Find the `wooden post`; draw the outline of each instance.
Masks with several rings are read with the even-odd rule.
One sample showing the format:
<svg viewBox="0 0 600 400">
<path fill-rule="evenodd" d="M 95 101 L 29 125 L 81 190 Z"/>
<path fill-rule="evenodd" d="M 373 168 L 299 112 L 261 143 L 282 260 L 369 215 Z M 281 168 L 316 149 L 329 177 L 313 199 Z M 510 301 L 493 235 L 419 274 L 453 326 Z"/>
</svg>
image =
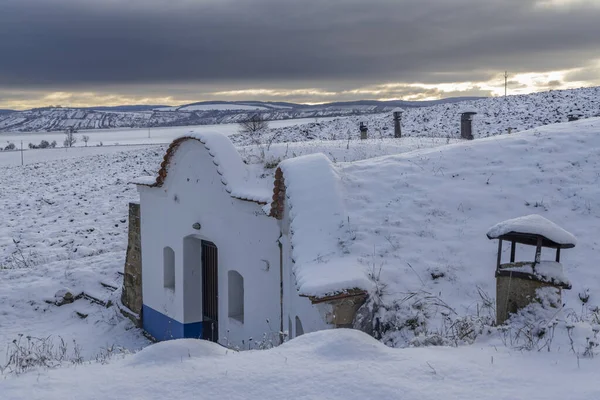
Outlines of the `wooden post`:
<svg viewBox="0 0 600 400">
<path fill-rule="evenodd" d="M 515 262 L 516 243 L 515 241 L 512 241 L 511 244 L 511 251 L 510 262 L 513 263 Z"/>
<path fill-rule="evenodd" d="M 535 258 L 535 264 L 540 263 L 541 259 L 542 243 L 542 237 L 538 237 L 537 242 Z"/>
<path fill-rule="evenodd" d="M 497 270 L 501 269 L 500 268 L 501 262 L 502 244 L 502 239 L 499 239 L 498 247 L 497 262 Z"/>
<path fill-rule="evenodd" d="M 560 262 L 560 248 L 561 247 L 557 248 L 556 253 L 556 262 Z"/>
</svg>

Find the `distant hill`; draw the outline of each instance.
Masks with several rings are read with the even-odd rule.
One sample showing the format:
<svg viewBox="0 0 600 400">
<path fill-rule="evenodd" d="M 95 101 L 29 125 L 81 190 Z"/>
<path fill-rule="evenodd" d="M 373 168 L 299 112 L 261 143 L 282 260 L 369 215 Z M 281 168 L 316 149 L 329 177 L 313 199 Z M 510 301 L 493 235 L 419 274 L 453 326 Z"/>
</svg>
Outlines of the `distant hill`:
<svg viewBox="0 0 600 400">
<path fill-rule="evenodd" d="M 126 112 L 149 111 L 159 108 L 165 107 L 169 107 L 165 105 L 123 105 L 119 106 L 108 106 L 90 107 L 82 108 L 88 110 L 107 111 Z"/>
<path fill-rule="evenodd" d="M 324 104 L 321 106 L 336 107 L 340 106 L 343 107 L 368 106 L 389 107 L 419 107 L 430 106 L 438 104 L 451 103 L 483 99 L 486 97 L 453 97 L 436 100 L 418 101 L 391 100 L 389 101 L 366 100 L 343 102 L 336 102 Z"/>
<path fill-rule="evenodd" d="M 0 109 L 0 114 L 5 114 L 17 112 L 15 110 L 5 109 Z"/>
<path fill-rule="evenodd" d="M 600 87 L 577 88 L 503 97 L 494 97 L 471 100 L 440 102 L 426 107 L 416 107 L 404 106 L 401 121 L 402 136 L 454 138 L 460 137 L 460 114 L 466 110 L 477 111 L 472 124 L 475 137 L 485 137 L 516 132 L 535 128 L 546 125 L 600 116 Z M 394 137 L 394 121 L 390 112 L 386 113 L 351 115 L 346 118 L 310 122 L 306 124 L 270 129 L 277 142 L 298 142 L 307 140 L 325 140 L 355 138 L 359 136 L 359 123 L 365 123 L 370 137 L 381 138 Z M 252 145 L 252 139 L 242 134 L 235 134 L 228 137 L 237 145 Z M 360 102 L 366 107 L 371 107 L 370 102 Z M 382 106 L 375 103 L 376 108 Z"/>
<path fill-rule="evenodd" d="M 140 128 L 235 123 L 248 118 L 259 111 L 268 120 L 330 117 L 360 115 L 386 112 L 398 107 L 406 108 L 428 106 L 435 104 L 453 103 L 474 99 L 471 97 L 464 97 L 422 102 L 365 100 L 349 102 L 340 102 L 312 105 L 283 102 L 239 101 L 234 102 L 220 101 L 197 102 L 179 106 L 157 105 L 141 105 L 105 106 L 78 108 L 60 107 L 45 107 L 22 111 L 9 111 L 0 114 L 0 131 L 34 132 L 39 131 L 61 131 L 71 128 L 79 130 L 117 128 Z"/>
</svg>

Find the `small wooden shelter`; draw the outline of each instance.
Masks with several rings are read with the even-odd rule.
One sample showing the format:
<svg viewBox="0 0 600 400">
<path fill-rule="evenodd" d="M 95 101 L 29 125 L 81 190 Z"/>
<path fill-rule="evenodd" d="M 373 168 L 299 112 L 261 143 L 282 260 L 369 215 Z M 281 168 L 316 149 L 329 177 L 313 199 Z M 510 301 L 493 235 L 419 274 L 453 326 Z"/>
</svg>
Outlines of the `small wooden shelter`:
<svg viewBox="0 0 600 400">
<path fill-rule="evenodd" d="M 560 263 L 561 249 L 575 248 L 576 240 L 574 236 L 547 219 L 539 215 L 531 215 L 502 222 L 491 228 L 487 234 L 487 238 L 499 240 L 496 268 L 497 288 L 496 298 L 497 306 L 497 323 L 502 324 L 508 319 L 509 315 L 528 305 L 537 298 L 536 291 L 543 287 L 555 287 L 560 295 L 560 289 L 570 289 L 571 285 L 563 272 L 562 264 Z M 535 247 L 535 256 L 533 261 L 516 261 L 516 252 L 517 244 Z M 502 263 L 503 241 L 509 241 L 511 245 L 510 252 L 510 262 Z M 548 261 L 542 260 L 542 251 L 545 247 L 555 250 L 554 261 Z"/>
</svg>

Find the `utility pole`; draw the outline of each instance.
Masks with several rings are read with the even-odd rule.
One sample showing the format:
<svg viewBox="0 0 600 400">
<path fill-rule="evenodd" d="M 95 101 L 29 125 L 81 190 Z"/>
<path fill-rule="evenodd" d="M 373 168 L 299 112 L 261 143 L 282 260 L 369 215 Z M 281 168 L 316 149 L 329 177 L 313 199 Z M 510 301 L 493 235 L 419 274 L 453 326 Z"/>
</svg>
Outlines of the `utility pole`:
<svg viewBox="0 0 600 400">
<path fill-rule="evenodd" d="M 506 70 L 504 75 L 505 81 L 505 95 L 504 95 L 506 98 L 507 94 L 507 85 L 508 73 Z"/>
<path fill-rule="evenodd" d="M 24 165 L 23 156 L 23 142 L 21 139 L 21 163 L 22 167 Z"/>
<path fill-rule="evenodd" d="M 150 126 L 148 129 L 148 138 L 152 137 L 151 136 Z"/>
</svg>

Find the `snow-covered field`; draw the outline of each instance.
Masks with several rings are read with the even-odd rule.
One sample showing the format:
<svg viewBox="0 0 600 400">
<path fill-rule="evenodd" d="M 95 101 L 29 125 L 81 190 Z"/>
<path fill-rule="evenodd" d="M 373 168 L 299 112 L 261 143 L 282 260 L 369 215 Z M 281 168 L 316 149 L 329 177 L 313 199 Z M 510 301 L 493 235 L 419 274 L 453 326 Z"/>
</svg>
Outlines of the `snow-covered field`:
<svg viewBox="0 0 600 400">
<path fill-rule="evenodd" d="M 341 400 L 364 399 L 436 400 L 443 399 L 545 399 L 587 400 L 600 398 L 600 389 L 596 383 L 600 359 L 584 360 L 578 365 L 575 358 L 562 357 L 554 353 L 525 353 L 490 347 L 390 349 L 361 332 L 349 330 L 337 330 L 307 334 L 277 348 L 263 351 L 233 352 L 207 341 L 185 340 L 166 342 L 151 346 L 135 355 L 113 360 L 110 364 L 70 367 L 38 374 L 32 374 L 0 382 L 0 391 L 3 399 L 178 399 L 182 398 L 215 399 L 337 399 Z"/>
<path fill-rule="evenodd" d="M 42 369 L 18 377 L 6 370 L 0 385 L 0 398 L 90 398 L 166 398 L 200 394 L 222 398 L 442 398 L 599 398 L 600 390 L 593 382 L 598 371 L 597 341 L 600 319 L 600 275 L 597 270 L 600 217 L 600 118 L 551 125 L 512 135 L 495 136 L 468 142 L 440 137 L 376 138 L 364 141 L 348 139 L 341 120 L 327 123 L 340 128 L 340 135 L 327 134 L 327 139 L 273 144 L 270 148 L 249 146 L 238 149 L 258 178 L 269 181 L 279 160 L 322 151 L 331 159 L 343 182 L 340 195 L 351 218 L 348 242 L 328 255 L 359 265 L 374 281 L 381 341 L 392 347 L 418 347 L 393 350 L 358 332 L 341 331 L 310 334 L 272 350 L 238 353 L 221 349 L 211 343 L 184 341 L 149 346 L 137 355 L 115 356 L 105 365 L 94 363 L 50 371 Z M 149 344 L 140 331 L 116 311 L 120 293 L 109 288 L 120 284 L 127 242 L 127 202 L 138 199 L 135 187 L 126 183 L 137 176 L 155 174 L 164 154 L 164 146 L 75 148 L 25 152 L 38 162 L 20 167 L 2 159 L 10 152 L 0 152 L 4 179 L 0 188 L 0 338 L 0 365 L 6 362 L 16 339 L 62 337 L 72 353 L 77 345 L 84 361 L 120 348 L 133 352 Z M 561 256 L 572 290 L 563 292 L 564 308 L 552 315 L 520 315 L 508 330 L 490 326 L 494 313 L 496 244 L 484 235 L 496 222 L 528 214 L 540 214 L 575 234 L 578 245 Z M 60 307 L 46 303 L 63 287 L 114 304 L 108 307 L 82 299 Z M 419 346 L 426 344 L 472 344 L 456 348 Z M 519 248 L 516 254 L 527 258 L 529 249 Z M 517 337 L 520 331 L 543 335 Z"/>
<path fill-rule="evenodd" d="M 86 147 L 81 138 L 84 134 L 90 137 L 88 146 L 104 145 L 127 144 L 164 144 L 169 143 L 175 138 L 187 133 L 217 132 L 227 136 L 238 133 L 239 129 L 239 124 L 219 124 L 215 125 L 204 125 L 173 127 L 147 128 L 132 128 L 110 129 L 82 130 L 75 134 L 77 140 L 75 147 Z M 66 135 L 61 132 L 14 132 L 12 133 L 0 133 L 0 147 L 4 147 L 9 143 L 14 143 L 19 149 L 21 140 L 26 150 L 30 142 L 37 145 L 43 140 L 50 142 L 55 141 L 62 147 Z M 293 119 L 272 121 L 268 124 L 274 129 L 303 125 L 316 120 L 306 118 L 304 119 Z M 332 117 L 319 118 L 319 121 L 329 121 L 335 119 Z M 4 154 L 0 151 L 0 157 Z"/>
<path fill-rule="evenodd" d="M 21 156 L 23 156 L 23 164 L 26 165 L 49 161 L 75 158 L 79 158 L 87 156 L 112 154 L 124 151 L 130 151 L 141 150 L 150 147 L 156 147 L 161 145 L 155 144 L 149 144 L 145 145 L 122 145 L 100 146 L 77 147 L 71 148 L 37 149 L 25 149 L 22 155 L 20 151 L 6 151 L 0 152 L 0 167 L 11 166 L 21 166 Z"/>
</svg>

